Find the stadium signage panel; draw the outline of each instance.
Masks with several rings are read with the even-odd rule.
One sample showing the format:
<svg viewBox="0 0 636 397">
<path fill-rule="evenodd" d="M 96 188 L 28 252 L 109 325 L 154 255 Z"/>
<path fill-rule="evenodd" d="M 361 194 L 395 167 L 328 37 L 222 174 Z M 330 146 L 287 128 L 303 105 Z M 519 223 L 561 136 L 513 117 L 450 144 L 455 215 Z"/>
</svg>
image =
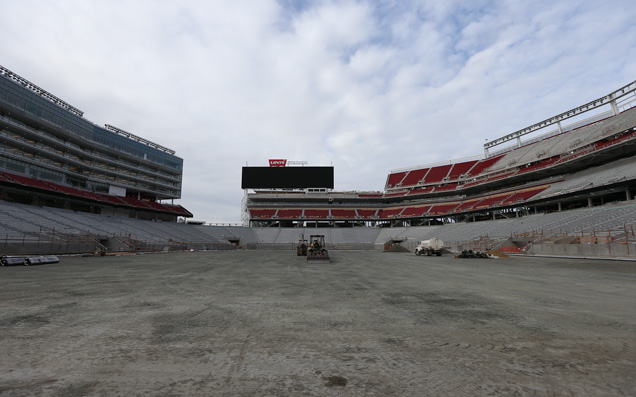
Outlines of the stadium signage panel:
<svg viewBox="0 0 636 397">
<path fill-rule="evenodd" d="M 308 166 L 300 167 L 287 167 L 281 166 L 271 167 L 243 167 L 242 172 L 241 189 L 265 189 L 269 188 L 278 189 L 291 189 L 322 188 L 333 189 L 334 185 L 334 170 L 333 166 L 325 167 Z"/>
<path fill-rule="evenodd" d="M 291 160 L 289 161 L 285 159 L 269 159 L 269 166 L 272 167 L 284 167 L 288 165 L 303 165 L 303 166 L 308 164 L 308 161 L 295 161 Z"/>
</svg>

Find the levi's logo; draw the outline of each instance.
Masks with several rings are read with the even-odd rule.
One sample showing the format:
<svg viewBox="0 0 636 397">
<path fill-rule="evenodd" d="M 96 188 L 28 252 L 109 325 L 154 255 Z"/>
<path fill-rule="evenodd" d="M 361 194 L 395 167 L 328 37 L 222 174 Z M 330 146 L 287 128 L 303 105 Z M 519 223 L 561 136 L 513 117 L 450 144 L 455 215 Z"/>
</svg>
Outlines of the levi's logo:
<svg viewBox="0 0 636 397">
<path fill-rule="evenodd" d="M 270 159 L 269 162 L 270 167 L 282 167 L 286 166 L 287 159 Z"/>
</svg>

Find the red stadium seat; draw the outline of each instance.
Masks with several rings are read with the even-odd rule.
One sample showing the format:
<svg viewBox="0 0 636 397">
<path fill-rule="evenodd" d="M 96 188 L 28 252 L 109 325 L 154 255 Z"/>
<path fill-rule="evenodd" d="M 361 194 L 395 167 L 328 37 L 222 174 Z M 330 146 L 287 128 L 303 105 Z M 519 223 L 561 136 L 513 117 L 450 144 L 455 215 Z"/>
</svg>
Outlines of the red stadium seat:
<svg viewBox="0 0 636 397">
<path fill-rule="evenodd" d="M 255 218 L 268 219 L 272 218 L 276 213 L 277 209 L 259 209 L 251 208 L 249 209 L 251 216 L 251 217 Z"/>
<path fill-rule="evenodd" d="M 0 172 L 0 176 L 7 181 L 30 187 L 59 193 L 80 198 L 109 203 L 120 206 L 125 206 L 143 209 L 152 209 L 179 215 L 192 216 L 192 214 L 184 208 L 180 206 L 171 205 L 169 206 L 154 202 L 140 200 L 132 197 L 122 197 L 105 194 L 100 194 L 52 182 L 40 180 L 20 175 L 4 172 Z"/>
<path fill-rule="evenodd" d="M 429 168 L 420 169 L 410 170 L 404 179 L 402 180 L 401 187 L 405 187 L 414 186 L 418 184 L 425 176 L 429 172 Z"/>
<path fill-rule="evenodd" d="M 514 194 L 502 202 L 501 205 L 507 205 L 526 201 L 537 194 L 548 188 L 551 185 L 545 185 L 543 186 L 535 187 L 518 191 Z"/>
<path fill-rule="evenodd" d="M 97 193 L 99 194 L 95 194 L 101 199 L 101 201 L 121 206 L 123 205 L 127 205 L 127 203 L 119 199 L 119 197 L 106 194 L 105 194 Z"/>
<path fill-rule="evenodd" d="M 358 209 L 356 210 L 359 218 L 368 219 L 375 218 L 378 214 L 378 209 Z"/>
<path fill-rule="evenodd" d="M 429 211 L 430 216 L 431 215 L 444 215 L 450 213 L 456 208 L 460 205 L 460 202 L 452 202 L 448 203 L 435 203 Z"/>
<path fill-rule="evenodd" d="M 145 204 L 157 210 L 162 211 L 169 212 L 173 212 L 173 209 L 170 208 L 163 204 L 158 202 L 150 201 L 143 200 Z"/>
<path fill-rule="evenodd" d="M 304 213 L 305 218 L 312 219 L 328 219 L 330 214 L 330 210 L 328 209 L 306 209 L 305 208 Z"/>
<path fill-rule="evenodd" d="M 476 164 L 470 170 L 467 175 L 472 177 L 480 175 L 484 171 L 491 167 L 504 156 L 502 155 L 492 157 L 490 158 L 481 160 Z"/>
<path fill-rule="evenodd" d="M 277 215 L 279 219 L 297 219 L 301 217 L 302 217 L 303 211 L 302 209 L 284 209 L 282 208 L 278 210 L 278 214 Z"/>
<path fill-rule="evenodd" d="M 173 214 L 182 215 L 188 217 L 192 217 L 193 215 L 192 213 L 180 205 L 163 204 L 167 207 L 167 208 L 171 210 Z"/>
<path fill-rule="evenodd" d="M 424 180 L 424 184 L 436 183 L 442 181 L 448 174 L 452 166 L 453 165 L 444 165 L 431 168 Z"/>
<path fill-rule="evenodd" d="M 454 209 L 454 212 L 459 213 L 457 212 L 462 212 L 467 211 L 471 209 L 478 203 L 485 199 L 482 197 L 478 198 L 464 201 L 461 205 Z"/>
<path fill-rule="evenodd" d="M 54 190 L 52 187 L 41 181 L 30 177 L 10 173 L 2 172 L 3 176 L 8 180 L 15 183 L 25 186 L 36 188 L 44 190 Z"/>
<path fill-rule="evenodd" d="M 428 212 L 428 211 L 431 207 L 431 205 L 427 205 L 423 206 L 420 206 L 406 207 L 404 211 L 402 212 L 400 216 L 403 217 L 419 217 L 424 216 L 422 215 Z"/>
<path fill-rule="evenodd" d="M 485 198 L 474 206 L 474 209 L 480 209 L 489 208 L 504 201 L 506 199 L 514 194 L 514 192 L 506 192 L 508 193 L 496 194 Z"/>
<path fill-rule="evenodd" d="M 404 209 L 403 205 L 402 207 L 389 208 L 387 209 L 381 210 L 380 218 L 385 219 L 390 219 L 395 217 L 399 215 Z"/>
<path fill-rule="evenodd" d="M 331 214 L 334 219 L 355 219 L 357 215 L 356 214 L 356 210 L 354 209 L 331 209 Z"/>
<path fill-rule="evenodd" d="M 448 176 L 450 181 L 457 180 L 460 176 L 465 174 L 479 161 L 474 160 L 472 161 L 457 163 L 453 164 L 452 168 L 450 171 Z"/>
<path fill-rule="evenodd" d="M 386 188 L 392 188 L 397 186 L 403 179 L 406 176 L 407 172 L 399 172 L 395 173 L 389 174 L 387 181 L 387 184 Z"/>
</svg>

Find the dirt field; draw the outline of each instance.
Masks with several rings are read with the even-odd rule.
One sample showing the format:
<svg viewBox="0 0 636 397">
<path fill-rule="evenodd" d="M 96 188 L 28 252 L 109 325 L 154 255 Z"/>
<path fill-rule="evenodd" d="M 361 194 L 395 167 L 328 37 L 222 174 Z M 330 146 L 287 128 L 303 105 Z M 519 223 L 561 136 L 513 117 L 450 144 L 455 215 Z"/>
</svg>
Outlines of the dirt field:
<svg viewBox="0 0 636 397">
<path fill-rule="evenodd" d="M 309 265 L 292 251 L 226 251 L 92 258 L 64 257 L 59 264 L 28 267 L 0 267 L 0 396 L 202 396 L 373 395 L 377 396 L 574 395 L 581 396 L 636 395 L 636 263 L 555 259 L 508 258 L 496 260 L 417 257 L 413 254 L 354 251 L 332 251 L 333 263 Z"/>
</svg>

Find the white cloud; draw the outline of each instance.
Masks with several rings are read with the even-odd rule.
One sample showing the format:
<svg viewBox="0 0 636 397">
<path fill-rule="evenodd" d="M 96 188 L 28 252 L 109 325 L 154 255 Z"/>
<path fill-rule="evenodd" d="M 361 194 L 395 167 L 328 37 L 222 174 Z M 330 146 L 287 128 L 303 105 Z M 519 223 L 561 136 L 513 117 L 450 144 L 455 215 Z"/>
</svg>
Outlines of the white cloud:
<svg viewBox="0 0 636 397">
<path fill-rule="evenodd" d="M 583 1 L 507 2 L 423 1 L 324 1 L 303 3 L 259 0 L 242 2 L 172 1 L 63 1 L 28 0 L 4 3 L 0 21 L 0 34 L 5 38 L 0 63 L 81 109 L 89 119 L 99 124 L 109 123 L 173 149 L 185 160 L 182 204 L 202 220 L 223 222 L 239 221 L 241 165 L 265 165 L 268 158 L 279 157 L 335 166 L 336 187 L 341 190 L 382 189 L 389 169 L 480 154 L 485 138 L 493 139 L 598 97 L 636 78 L 636 45 L 635 8 L 626 0 L 599 3 Z"/>
</svg>

